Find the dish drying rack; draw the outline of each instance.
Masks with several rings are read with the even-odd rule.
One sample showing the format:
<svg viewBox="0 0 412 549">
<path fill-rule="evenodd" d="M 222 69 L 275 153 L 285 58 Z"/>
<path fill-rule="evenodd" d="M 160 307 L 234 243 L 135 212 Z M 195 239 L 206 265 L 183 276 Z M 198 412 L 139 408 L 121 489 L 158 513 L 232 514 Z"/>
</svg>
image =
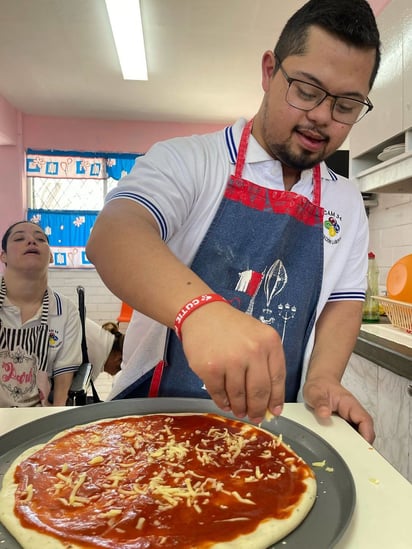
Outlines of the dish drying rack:
<svg viewBox="0 0 412 549">
<path fill-rule="evenodd" d="M 393 326 L 400 328 L 412 334 L 412 303 L 402 302 L 379 296 L 371 296 L 381 304 L 388 318 Z"/>
</svg>

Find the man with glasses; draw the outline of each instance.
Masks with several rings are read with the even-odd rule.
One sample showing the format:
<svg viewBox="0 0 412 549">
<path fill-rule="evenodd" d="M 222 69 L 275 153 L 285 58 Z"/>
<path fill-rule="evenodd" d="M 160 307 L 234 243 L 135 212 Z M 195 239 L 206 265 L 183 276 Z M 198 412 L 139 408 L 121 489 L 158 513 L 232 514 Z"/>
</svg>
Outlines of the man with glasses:
<svg viewBox="0 0 412 549">
<path fill-rule="evenodd" d="M 111 393 L 113 398 L 157 396 L 212 398 L 220 408 L 259 423 L 267 410 L 279 416 L 283 403 L 303 397 L 320 418 L 335 412 L 357 426 L 361 434 L 371 442 L 374 436 L 372 419 L 350 392 L 339 383 L 359 332 L 367 269 L 368 227 L 362 198 L 355 184 L 331 171 L 324 162 L 344 141 L 353 125 L 373 108 L 368 96 L 380 62 L 380 39 L 373 13 L 365 0 L 310 0 L 288 20 L 273 51 L 265 51 L 262 60 L 263 101 L 254 119 L 240 121 L 218 133 L 175 139 L 157 144 L 136 162 L 135 168 L 109 195 L 92 233 L 87 252 L 108 287 L 136 310 L 125 338 L 122 370 Z"/>
<path fill-rule="evenodd" d="M 288 104 L 300 110 L 307 111 L 311 111 L 329 97 L 333 100 L 331 106 L 331 115 L 332 119 L 343 124 L 352 125 L 362 119 L 367 113 L 374 108 L 369 98 L 358 98 L 333 95 L 321 87 L 302 80 L 290 77 L 283 68 L 281 62 L 275 55 L 277 66 L 280 70 L 288 83 L 288 89 L 286 93 L 286 100 Z"/>
</svg>

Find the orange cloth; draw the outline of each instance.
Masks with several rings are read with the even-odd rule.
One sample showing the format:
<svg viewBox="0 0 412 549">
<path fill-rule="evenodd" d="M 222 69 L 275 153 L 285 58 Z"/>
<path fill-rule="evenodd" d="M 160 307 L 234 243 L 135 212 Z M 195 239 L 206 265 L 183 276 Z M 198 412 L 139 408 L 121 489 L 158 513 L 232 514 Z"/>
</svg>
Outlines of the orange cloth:
<svg viewBox="0 0 412 549">
<path fill-rule="evenodd" d="M 117 321 L 120 322 L 130 322 L 133 310 L 130 306 L 123 302 L 122 303 L 121 310 L 119 316 L 117 317 Z"/>
</svg>

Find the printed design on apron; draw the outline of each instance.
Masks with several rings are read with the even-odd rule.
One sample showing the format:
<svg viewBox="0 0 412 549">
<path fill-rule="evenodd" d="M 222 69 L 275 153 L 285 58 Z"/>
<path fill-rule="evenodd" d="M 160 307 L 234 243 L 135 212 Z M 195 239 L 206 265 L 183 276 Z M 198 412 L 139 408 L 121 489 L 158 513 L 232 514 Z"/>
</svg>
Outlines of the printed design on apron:
<svg viewBox="0 0 412 549">
<path fill-rule="evenodd" d="M 291 319 L 295 316 L 297 309 L 296 305 L 291 305 L 288 303 L 277 305 L 277 318 L 275 312 L 270 308 L 273 298 L 280 294 L 287 284 L 288 278 L 287 271 L 281 259 L 277 259 L 268 269 L 265 268 L 263 272 L 259 273 L 249 270 L 244 271 L 239 274 L 239 281 L 235 289 L 241 292 L 245 292 L 252 297 L 249 304 L 245 312 L 253 317 L 256 297 L 262 285 L 266 300 L 266 305 L 258 316 L 259 320 L 264 324 L 273 325 L 279 316 L 283 322 L 283 327 L 281 337 L 283 343 L 284 340 L 287 321 Z"/>
<path fill-rule="evenodd" d="M 40 325 L 29 328 L 8 328 L 2 325 L 0 319 L 0 401 L 2 405 L 13 406 L 32 406 L 39 405 L 47 398 L 50 387 L 47 370 L 49 336 L 48 331 L 48 325 L 49 295 L 46 289 L 43 299 Z M 2 279 L 0 291 L 0 309 L 3 305 L 6 294 L 6 287 L 4 279 Z"/>
<path fill-rule="evenodd" d="M 282 339 L 287 363 L 286 402 L 295 401 L 299 387 L 304 351 L 315 321 L 317 304 L 322 282 L 323 270 L 323 219 L 324 211 L 320 204 L 321 187 L 320 166 L 313 168 L 313 195 L 312 202 L 305 197 L 289 191 L 272 190 L 242 178 L 249 138 L 253 120 L 244 127 L 240 143 L 235 172 L 227 183 L 224 195 L 214 218 L 193 260 L 191 267 L 215 292 L 221 294 L 235 307 L 274 327 Z M 164 358 L 153 369 L 121 393 L 118 398 L 145 396 L 162 396 L 210 398 L 202 380 L 191 370 L 184 355 L 183 348 L 173 331 L 169 331 L 166 341 Z"/>
<path fill-rule="evenodd" d="M 305 225 L 318 226 L 323 222 L 323 210 L 320 206 L 320 194 L 321 190 L 320 169 L 318 164 L 313 170 L 313 203 L 309 202 L 307 198 L 292 192 L 272 190 L 259 186 L 242 178 L 242 174 L 245 161 L 248 141 L 245 137 L 250 135 L 253 122 L 251 119 L 244 129 L 239 147 L 239 152 L 234 175 L 229 182 L 225 194 L 225 198 L 239 202 L 250 208 L 262 211 L 271 211 L 276 214 L 285 214 L 296 218 Z M 245 313 L 260 319 L 262 323 L 274 326 L 280 335 L 283 344 L 285 339 L 287 322 L 294 318 L 298 310 L 298 306 L 287 301 L 283 303 L 277 303 L 275 312 L 271 307 L 272 301 L 286 288 L 288 281 L 288 272 L 281 258 L 277 258 L 269 267 L 265 267 L 261 273 L 248 269 L 241 272 L 235 290 L 247 293 L 251 298 Z M 262 286 L 265 297 L 265 306 L 261 308 L 260 313 L 255 312 L 255 300 Z"/>
</svg>

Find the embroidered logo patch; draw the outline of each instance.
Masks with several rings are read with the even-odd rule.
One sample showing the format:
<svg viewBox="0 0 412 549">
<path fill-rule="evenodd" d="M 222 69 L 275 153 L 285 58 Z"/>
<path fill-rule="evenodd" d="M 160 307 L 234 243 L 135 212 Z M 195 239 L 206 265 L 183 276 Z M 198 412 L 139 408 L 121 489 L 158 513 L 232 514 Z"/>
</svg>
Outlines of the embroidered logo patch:
<svg viewBox="0 0 412 549">
<path fill-rule="evenodd" d="M 328 243 L 334 245 L 339 243 L 341 239 L 341 224 L 342 218 L 338 213 L 329 210 L 325 210 L 324 215 L 323 229 L 324 233 L 324 240 Z"/>
<path fill-rule="evenodd" d="M 49 333 L 49 347 L 56 348 L 60 346 L 61 344 L 61 342 L 58 336 L 58 332 L 54 330 L 50 330 Z"/>
</svg>

